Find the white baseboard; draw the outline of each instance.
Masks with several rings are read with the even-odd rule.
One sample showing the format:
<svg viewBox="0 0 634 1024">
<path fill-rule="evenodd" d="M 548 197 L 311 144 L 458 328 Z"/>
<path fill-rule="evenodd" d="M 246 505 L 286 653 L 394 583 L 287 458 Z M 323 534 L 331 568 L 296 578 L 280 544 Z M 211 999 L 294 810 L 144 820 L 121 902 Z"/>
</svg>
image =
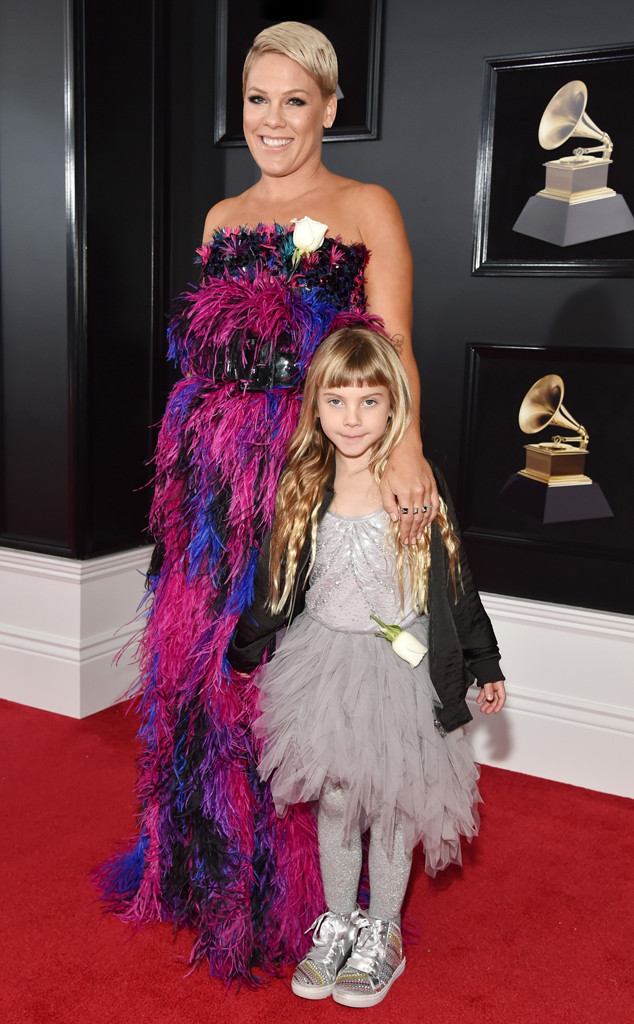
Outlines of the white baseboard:
<svg viewBox="0 0 634 1024">
<path fill-rule="evenodd" d="M 498 636 L 509 696 L 506 709 L 498 716 L 480 714 L 473 689 L 470 700 L 475 722 L 470 728 L 477 758 L 481 763 L 627 797 L 634 797 L 634 617 L 487 594 L 482 597 Z M 151 552 L 147 547 L 84 562 L 0 548 L 0 697 L 73 717 L 82 718 L 117 702 L 135 681 L 135 667 L 130 660 L 134 647 L 115 663 L 115 657 L 143 624 L 135 617 L 143 592 L 143 578 Z"/>
<path fill-rule="evenodd" d="M 0 549 L 0 697 L 20 703 L 80 719 L 111 705 L 124 696 L 134 682 L 135 668 L 131 661 L 134 644 L 119 657 L 119 653 L 138 631 L 137 608 L 143 595 L 143 580 L 151 550 L 146 547 L 86 561 L 73 560 L 10 549 Z"/>
<path fill-rule="evenodd" d="M 499 716 L 483 715 L 475 703 L 475 691 L 469 695 L 474 721 L 471 732 L 478 760 L 482 763 L 618 795 L 634 798 L 634 671 L 634 617 L 495 595 L 483 594 L 483 600 L 498 637 L 508 693 L 507 707 Z"/>
</svg>

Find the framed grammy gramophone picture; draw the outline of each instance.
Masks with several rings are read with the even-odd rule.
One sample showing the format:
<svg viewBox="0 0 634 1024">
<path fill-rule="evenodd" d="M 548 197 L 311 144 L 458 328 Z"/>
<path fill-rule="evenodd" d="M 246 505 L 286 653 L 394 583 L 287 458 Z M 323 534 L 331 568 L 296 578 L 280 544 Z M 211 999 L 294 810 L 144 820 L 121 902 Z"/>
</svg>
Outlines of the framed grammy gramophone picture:
<svg viewBox="0 0 634 1024">
<path fill-rule="evenodd" d="M 466 409 L 459 507 L 464 536 L 479 586 L 484 590 L 531 597 L 535 599 L 634 613 L 634 432 L 633 427 L 634 349 L 473 345 L 467 348 Z"/>
<path fill-rule="evenodd" d="M 634 276 L 634 87 L 634 44 L 485 59 L 483 110 L 476 176 L 472 273 L 476 275 L 533 275 Z"/>
</svg>

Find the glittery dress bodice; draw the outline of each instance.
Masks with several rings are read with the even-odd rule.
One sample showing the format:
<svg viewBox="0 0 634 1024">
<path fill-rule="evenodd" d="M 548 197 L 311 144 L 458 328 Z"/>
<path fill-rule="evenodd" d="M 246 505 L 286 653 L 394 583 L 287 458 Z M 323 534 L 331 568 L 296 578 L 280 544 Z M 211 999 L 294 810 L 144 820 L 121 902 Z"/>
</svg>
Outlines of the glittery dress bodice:
<svg viewBox="0 0 634 1024">
<path fill-rule="evenodd" d="M 319 526 L 315 560 L 306 597 L 306 609 L 312 616 L 331 629 L 346 632 L 374 633 L 378 626 L 369 616 L 376 614 L 383 622 L 405 626 L 410 624 L 417 615 L 412 609 L 410 589 L 406 580 L 403 608 L 394 557 L 387 531 L 390 520 L 383 508 L 362 517 L 349 517 L 327 512 Z"/>
<path fill-rule="evenodd" d="M 220 229 L 197 251 L 201 263 L 203 281 L 228 277 L 249 279 L 252 283 L 262 272 L 284 281 L 288 289 L 305 293 L 320 292 L 334 306 L 340 310 L 354 308 L 360 311 L 365 303 L 363 292 L 363 272 L 369 258 L 368 249 L 361 243 L 345 244 L 340 239 L 327 236 L 316 250 L 303 256 L 298 262 L 293 261 L 296 250 L 293 240 L 293 229 L 275 224 L 270 226 L 260 225 L 256 228 Z"/>
</svg>

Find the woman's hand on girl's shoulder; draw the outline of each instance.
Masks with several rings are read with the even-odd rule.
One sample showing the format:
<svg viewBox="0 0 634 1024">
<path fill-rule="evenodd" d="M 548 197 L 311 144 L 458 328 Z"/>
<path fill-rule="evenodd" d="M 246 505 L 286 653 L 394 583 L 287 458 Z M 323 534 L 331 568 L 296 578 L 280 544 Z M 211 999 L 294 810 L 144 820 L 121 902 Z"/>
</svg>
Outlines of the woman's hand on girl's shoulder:
<svg viewBox="0 0 634 1024">
<path fill-rule="evenodd" d="M 504 681 L 500 680 L 492 683 L 486 683 L 480 690 L 477 697 L 477 702 L 480 706 L 480 711 L 486 714 L 499 713 L 502 709 L 506 701 L 506 693 Z"/>
<path fill-rule="evenodd" d="M 414 544 L 422 537 L 424 529 L 432 523 L 439 510 L 439 498 L 436 482 L 430 466 L 423 454 L 419 443 L 408 443 L 406 439 L 391 452 L 380 485 L 381 496 L 384 507 L 395 523 L 400 518 L 400 538 L 403 545 Z"/>
</svg>

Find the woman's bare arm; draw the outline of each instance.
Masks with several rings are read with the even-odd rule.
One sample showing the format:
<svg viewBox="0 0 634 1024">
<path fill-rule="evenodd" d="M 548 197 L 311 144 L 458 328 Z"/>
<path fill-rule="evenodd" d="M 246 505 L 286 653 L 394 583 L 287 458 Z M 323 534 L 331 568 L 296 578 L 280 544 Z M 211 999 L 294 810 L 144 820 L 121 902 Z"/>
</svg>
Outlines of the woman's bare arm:
<svg viewBox="0 0 634 1024">
<path fill-rule="evenodd" d="M 388 461 L 381 488 L 384 506 L 393 519 L 401 518 L 401 539 L 411 544 L 421 535 L 423 528 L 431 523 L 438 510 L 438 494 L 432 471 L 423 455 L 420 431 L 420 383 L 418 369 L 412 347 L 412 297 L 413 275 L 412 257 L 402 217 L 396 201 L 387 191 L 377 186 L 364 186 L 362 190 L 363 219 L 362 236 L 372 255 L 366 272 L 366 292 L 369 311 L 380 316 L 406 370 L 414 403 L 412 422 L 403 440 Z M 427 506 L 425 514 L 419 511 Z"/>
</svg>

